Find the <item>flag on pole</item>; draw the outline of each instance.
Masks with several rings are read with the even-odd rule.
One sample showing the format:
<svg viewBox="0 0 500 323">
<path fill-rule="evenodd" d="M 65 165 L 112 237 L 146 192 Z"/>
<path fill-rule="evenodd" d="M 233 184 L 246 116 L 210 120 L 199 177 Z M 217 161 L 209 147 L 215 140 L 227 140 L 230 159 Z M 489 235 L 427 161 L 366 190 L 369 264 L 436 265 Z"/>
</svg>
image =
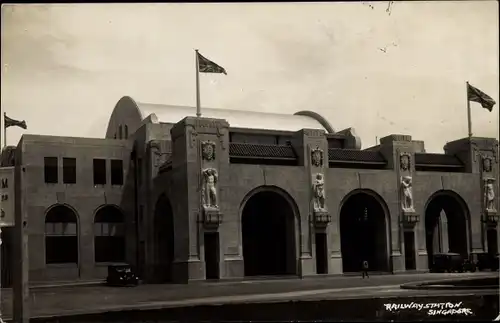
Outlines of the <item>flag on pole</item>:
<svg viewBox="0 0 500 323">
<path fill-rule="evenodd" d="M 4 128 L 9 128 L 7 127 L 15 126 L 20 127 L 24 129 L 27 129 L 27 126 L 25 120 L 20 121 L 10 118 L 4 112 Z"/>
<path fill-rule="evenodd" d="M 200 53 L 196 53 L 198 54 L 198 58 L 199 72 L 202 73 L 221 73 L 225 75 L 227 75 L 227 73 L 225 69 L 212 61 L 206 58 L 202 55 Z"/>
<path fill-rule="evenodd" d="M 471 101 L 479 103 L 483 106 L 482 107 L 490 111 L 491 112 L 493 108 L 493 107 L 496 103 L 492 98 L 480 90 L 469 84 L 467 84 L 467 93 L 468 101 Z"/>
</svg>

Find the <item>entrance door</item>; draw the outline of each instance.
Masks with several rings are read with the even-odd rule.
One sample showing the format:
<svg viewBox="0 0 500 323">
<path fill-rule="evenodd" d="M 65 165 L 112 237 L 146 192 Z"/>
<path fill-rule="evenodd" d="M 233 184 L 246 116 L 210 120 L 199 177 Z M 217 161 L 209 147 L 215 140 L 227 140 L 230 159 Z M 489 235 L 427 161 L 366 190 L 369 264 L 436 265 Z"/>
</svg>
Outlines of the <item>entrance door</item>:
<svg viewBox="0 0 500 323">
<path fill-rule="evenodd" d="M 206 279 L 219 279 L 219 236 L 218 232 L 206 232 L 204 235 L 205 260 L 206 272 Z"/>
<path fill-rule="evenodd" d="M 498 252 L 498 242 L 497 233 L 496 229 L 488 229 L 487 232 L 487 248 L 488 253 L 493 254 L 497 254 Z"/>
<path fill-rule="evenodd" d="M 405 269 L 408 270 L 414 270 L 416 269 L 415 248 L 415 240 L 414 233 L 415 232 L 411 231 L 404 232 L 405 255 Z"/>
<path fill-rule="evenodd" d="M 327 238 L 326 233 L 316 233 L 315 235 L 316 251 L 316 268 L 317 274 L 327 274 L 328 272 L 328 268 L 327 245 Z"/>
</svg>

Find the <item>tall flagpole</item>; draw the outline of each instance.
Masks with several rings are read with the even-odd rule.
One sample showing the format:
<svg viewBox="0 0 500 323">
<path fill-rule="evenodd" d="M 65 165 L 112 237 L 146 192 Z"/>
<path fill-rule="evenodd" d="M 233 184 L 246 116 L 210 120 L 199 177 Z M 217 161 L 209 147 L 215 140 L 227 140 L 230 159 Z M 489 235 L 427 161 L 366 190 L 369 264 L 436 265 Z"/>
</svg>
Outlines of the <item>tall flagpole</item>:
<svg viewBox="0 0 500 323">
<path fill-rule="evenodd" d="M 466 84 L 467 102 L 467 108 L 468 126 L 468 135 L 470 139 L 472 136 L 472 132 L 471 113 L 469 96 L 469 83 L 467 80 Z"/>
<path fill-rule="evenodd" d="M 6 114 L 4 111 L 4 124 L 3 128 L 4 132 L 3 133 L 3 148 L 7 147 L 6 146 L 7 141 L 6 140 L 6 131 L 7 127 L 5 125 L 5 118 Z"/>
<path fill-rule="evenodd" d="M 196 59 L 195 57 L 196 67 L 196 106 L 197 110 L 196 115 L 197 117 L 201 117 L 200 95 L 199 73 L 199 60 L 198 49 L 195 49 Z"/>
</svg>

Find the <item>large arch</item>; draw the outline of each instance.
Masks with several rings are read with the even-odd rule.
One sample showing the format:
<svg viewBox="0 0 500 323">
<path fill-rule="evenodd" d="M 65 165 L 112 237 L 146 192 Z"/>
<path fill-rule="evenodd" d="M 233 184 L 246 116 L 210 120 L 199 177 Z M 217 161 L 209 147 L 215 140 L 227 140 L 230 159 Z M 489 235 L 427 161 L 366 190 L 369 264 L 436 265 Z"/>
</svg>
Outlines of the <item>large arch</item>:
<svg viewBox="0 0 500 323">
<path fill-rule="evenodd" d="M 467 259 L 469 251 L 470 214 L 467 206 L 464 200 L 456 192 L 449 190 L 440 190 L 431 195 L 428 200 L 425 207 L 425 220 L 426 246 L 428 257 L 428 267 L 431 268 L 433 261 L 433 254 L 441 252 L 449 252 L 458 253 Z"/>
<path fill-rule="evenodd" d="M 96 263 L 121 263 L 126 261 L 126 254 L 125 223 L 125 218 L 123 213 L 119 207 L 115 205 L 101 205 L 96 211 L 94 215 L 94 259 Z"/>
<path fill-rule="evenodd" d="M 245 276 L 298 275 L 297 253 L 297 237 L 300 224 L 298 207 L 291 196 L 281 188 L 274 186 L 261 186 L 249 192 L 243 200 L 240 207 L 242 239 L 243 247 L 244 269 Z"/>
<path fill-rule="evenodd" d="M 45 214 L 45 264 L 79 263 L 78 218 L 77 212 L 70 206 L 65 204 L 56 204 L 49 207 Z"/>
<path fill-rule="evenodd" d="M 339 215 L 339 220 L 343 269 L 344 273 L 361 271 L 363 261 L 368 261 L 370 271 L 374 271 L 387 272 L 391 271 L 390 258 L 390 214 L 384 199 L 372 190 L 359 189 L 351 192 L 344 198 L 341 204 Z"/>
<path fill-rule="evenodd" d="M 168 197 L 163 193 L 158 199 L 155 206 L 154 221 L 154 237 L 155 255 L 153 280 L 158 283 L 173 282 L 172 272 L 173 274 L 174 248 L 175 244 L 174 229 L 174 219 L 172 206 Z"/>
</svg>

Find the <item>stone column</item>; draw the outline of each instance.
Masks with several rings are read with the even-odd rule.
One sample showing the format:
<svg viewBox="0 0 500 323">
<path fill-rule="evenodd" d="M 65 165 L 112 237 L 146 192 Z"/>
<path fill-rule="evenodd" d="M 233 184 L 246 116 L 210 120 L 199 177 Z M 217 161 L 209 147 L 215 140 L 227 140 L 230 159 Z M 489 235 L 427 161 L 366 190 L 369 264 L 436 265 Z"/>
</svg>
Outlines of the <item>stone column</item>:
<svg viewBox="0 0 500 323">
<path fill-rule="evenodd" d="M 380 151 L 388 161 L 388 167 L 394 169 L 396 177 L 398 192 L 398 202 L 397 213 L 391 215 L 391 221 L 390 225 L 392 238 L 391 255 L 393 272 L 396 272 L 405 270 L 404 243 L 404 232 L 409 231 L 413 232 L 416 240 L 415 245 L 415 256 L 417 270 L 421 268 L 420 253 L 418 246 L 419 232 L 415 230 L 415 226 L 420 220 L 420 216 L 416 211 L 414 205 L 413 182 L 414 178 L 413 175 L 415 171 L 414 158 L 415 145 L 410 135 L 390 135 L 380 139 Z"/>
<path fill-rule="evenodd" d="M 315 232 L 325 233 L 327 237 L 327 255 L 330 255 L 330 247 L 332 243 L 332 237 L 328 228 L 331 220 L 331 217 L 328 211 L 326 190 L 328 163 L 328 143 L 325 135 L 325 131 L 316 129 L 303 129 L 295 133 L 292 143 L 299 159 L 299 165 L 304 167 L 309 177 L 309 185 L 308 189 L 310 193 L 310 202 L 307 208 L 299 205 L 301 212 L 302 244 L 300 247 L 300 271 L 302 276 L 313 275 L 317 273 L 316 264 L 316 255 Z M 335 271 L 336 264 L 332 264 L 330 257 L 327 258 L 328 273 Z M 340 273 L 342 267 L 340 263 Z"/>
<path fill-rule="evenodd" d="M 229 161 L 229 154 L 227 130 L 229 126 L 225 120 L 202 118 L 186 117 L 171 128 L 172 146 L 172 175 L 177 186 L 172 192 L 172 198 L 175 218 L 174 223 L 174 230 L 181 233 L 176 238 L 174 256 L 174 280 L 196 280 L 205 279 L 204 243 L 203 239 L 205 230 L 216 230 L 222 221 L 223 208 L 220 199 L 220 182 L 224 180 Z M 220 245 L 223 246 L 223 240 L 220 236 Z"/>
</svg>

